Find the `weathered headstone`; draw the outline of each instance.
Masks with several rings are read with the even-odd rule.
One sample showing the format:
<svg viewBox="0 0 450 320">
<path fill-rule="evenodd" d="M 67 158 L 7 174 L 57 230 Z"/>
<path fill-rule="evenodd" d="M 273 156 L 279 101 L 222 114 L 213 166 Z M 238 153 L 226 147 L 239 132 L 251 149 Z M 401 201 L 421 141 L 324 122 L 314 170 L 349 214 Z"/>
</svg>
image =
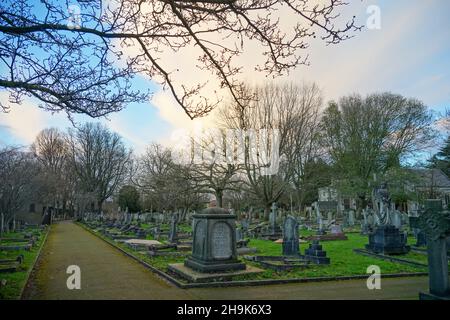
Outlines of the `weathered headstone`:
<svg viewBox="0 0 450 320">
<path fill-rule="evenodd" d="M 394 210 L 392 213 L 391 219 L 392 221 L 392 225 L 399 229 L 403 228 L 402 227 L 402 218 L 401 214 L 398 210 Z"/>
<path fill-rule="evenodd" d="M 236 241 L 238 242 L 244 239 L 243 234 L 243 233 L 242 229 L 236 228 Z"/>
<path fill-rule="evenodd" d="M 369 234 L 369 244 L 366 245 L 366 249 L 370 251 L 376 253 L 389 254 L 404 254 L 410 252 L 410 246 L 407 245 L 407 237 L 405 233 L 400 232 L 400 230 L 394 226 L 390 225 L 382 225 L 377 227 L 374 233 Z"/>
<path fill-rule="evenodd" d="M 299 226 L 297 221 L 294 217 L 289 215 L 285 220 L 284 224 L 283 233 L 282 254 L 285 256 L 297 256 L 300 254 L 299 249 L 299 235 L 298 228 Z"/>
<path fill-rule="evenodd" d="M 168 241 L 169 239 L 169 243 L 175 243 L 177 240 L 177 226 L 178 214 L 176 213 L 174 213 L 171 218 L 171 222 L 169 236 Z"/>
<path fill-rule="evenodd" d="M 241 226 L 244 232 L 246 232 L 248 229 L 250 225 L 249 220 L 247 219 L 243 219 L 241 222 Z"/>
<path fill-rule="evenodd" d="M 242 270 L 246 268 L 245 264 L 240 262 L 237 258 L 235 222 L 236 216 L 228 213 L 227 209 L 215 208 L 207 208 L 200 214 L 193 215 L 194 221 L 192 254 L 185 262 L 185 266 L 201 272 L 212 272 L 238 270 Z"/>
<path fill-rule="evenodd" d="M 425 209 L 418 218 L 411 219 L 411 223 L 412 227 L 417 227 L 425 233 L 427 242 L 429 277 L 429 293 L 420 292 L 419 298 L 424 300 L 435 299 L 450 300 L 450 285 L 448 273 L 447 246 L 446 239 L 450 234 L 450 212 L 442 210 L 442 204 L 441 200 L 426 200 L 425 205 Z"/>
<path fill-rule="evenodd" d="M 350 226 L 354 226 L 355 222 L 355 217 L 353 209 L 352 211 L 351 209 L 348 213 L 348 225 Z"/>
<path fill-rule="evenodd" d="M 416 241 L 417 239 L 415 246 L 418 247 L 426 246 L 427 245 L 426 236 L 424 232 L 420 230 L 419 230 L 416 235 Z"/>
<path fill-rule="evenodd" d="M 269 217 L 270 228 L 272 233 L 276 233 L 275 232 L 277 228 L 276 220 L 277 216 L 276 209 L 277 211 L 277 207 L 275 202 L 272 203 L 271 211 Z"/>
<path fill-rule="evenodd" d="M 340 225 L 332 225 L 330 228 L 330 233 L 333 234 L 341 234 L 343 233 L 342 229 Z"/>
</svg>

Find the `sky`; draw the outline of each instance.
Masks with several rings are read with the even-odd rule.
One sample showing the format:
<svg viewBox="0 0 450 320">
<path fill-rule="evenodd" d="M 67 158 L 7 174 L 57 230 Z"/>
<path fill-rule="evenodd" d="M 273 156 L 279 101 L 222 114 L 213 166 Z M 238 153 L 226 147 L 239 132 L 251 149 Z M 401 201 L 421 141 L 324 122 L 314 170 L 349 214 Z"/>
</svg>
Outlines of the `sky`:
<svg viewBox="0 0 450 320">
<path fill-rule="evenodd" d="M 374 12 L 366 12 L 371 5 L 376 5 L 380 10 L 380 29 L 364 29 L 353 38 L 336 45 L 327 46 L 321 41 L 313 42 L 308 50 L 310 66 L 300 66 L 285 76 L 275 79 L 276 82 L 291 81 L 295 83 L 316 82 L 323 91 L 325 101 L 336 100 L 345 95 L 356 93 L 363 95 L 378 92 L 388 91 L 422 100 L 431 109 L 439 113 L 450 106 L 450 40 L 450 0 L 391 0 L 381 1 L 349 0 L 350 4 L 341 11 L 343 17 L 355 15 L 359 23 L 364 25 Z M 175 104 L 170 94 L 162 90 L 156 82 L 142 77 L 134 81 L 139 88 L 150 88 L 153 92 L 152 99 L 145 103 L 131 103 L 123 110 L 101 119 L 92 119 L 86 116 L 75 116 L 76 122 L 99 121 L 121 135 L 126 143 L 138 154 L 143 152 L 149 143 L 154 142 L 169 144 L 180 130 L 192 128 L 199 123 L 212 123 L 214 115 L 194 121 L 190 120 L 180 107 Z M 38 108 L 38 102 L 32 99 L 25 99 L 21 105 L 12 105 L 10 113 L 0 113 L 0 144 L 28 146 L 32 142 L 39 131 L 48 127 L 56 127 L 63 130 L 72 125 L 64 113 L 53 114 Z M 252 63 L 260 58 L 260 53 L 254 45 L 249 44 L 239 62 L 249 68 L 242 76 L 243 80 L 253 84 L 268 81 L 251 69 Z M 164 61 L 175 61 L 181 66 L 186 68 L 179 76 L 181 80 L 188 81 L 193 78 L 204 77 L 189 69 L 192 65 L 194 54 L 189 53 L 174 59 L 168 55 Z M 9 100 L 7 92 L 0 90 L 0 101 L 5 102 Z"/>
</svg>

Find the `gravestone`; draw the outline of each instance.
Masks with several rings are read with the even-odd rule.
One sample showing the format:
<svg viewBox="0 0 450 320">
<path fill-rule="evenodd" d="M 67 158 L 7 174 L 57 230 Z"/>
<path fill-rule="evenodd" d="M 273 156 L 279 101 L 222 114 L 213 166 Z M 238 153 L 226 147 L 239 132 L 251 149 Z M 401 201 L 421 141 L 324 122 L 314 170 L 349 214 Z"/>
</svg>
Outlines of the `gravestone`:
<svg viewBox="0 0 450 320">
<path fill-rule="evenodd" d="M 277 228 L 277 224 L 276 221 L 277 215 L 276 213 L 277 207 L 275 202 L 272 203 L 271 211 L 269 217 L 269 221 L 270 225 L 271 233 L 275 233 Z"/>
<path fill-rule="evenodd" d="M 337 234 L 341 234 L 343 233 L 342 229 L 340 225 L 332 225 L 330 228 L 330 233 L 335 235 Z"/>
<path fill-rule="evenodd" d="M 171 218 L 171 222 L 169 236 L 168 241 L 169 239 L 169 243 L 175 243 L 177 240 L 177 226 L 178 214 L 176 213 L 174 213 Z"/>
<path fill-rule="evenodd" d="M 245 251 L 244 248 L 247 248 L 248 241 L 244 236 L 244 232 L 242 229 L 238 228 L 236 228 L 236 245 L 239 250 L 238 251 L 240 254 Z"/>
<path fill-rule="evenodd" d="M 348 219 L 347 221 L 349 226 L 354 226 L 355 222 L 355 217 L 353 209 L 352 211 L 351 209 L 348 213 Z"/>
<path fill-rule="evenodd" d="M 298 230 L 299 226 L 297 220 L 292 216 L 290 215 L 285 219 L 283 231 L 283 235 L 282 252 L 283 256 L 297 256 L 300 254 L 299 247 L 299 234 Z"/>
<path fill-rule="evenodd" d="M 197 214 L 193 215 L 193 236 L 192 255 L 186 259 L 184 265 L 187 267 L 200 272 L 214 272 L 240 270 L 244 270 L 246 265 L 240 262 L 237 258 L 235 222 L 236 216 L 228 213 L 227 209 L 217 208 L 209 208 L 204 210 L 201 214 Z"/>
<path fill-rule="evenodd" d="M 248 229 L 250 225 L 249 220 L 245 219 L 244 218 L 241 222 L 241 226 L 243 231 L 246 232 Z"/>
<path fill-rule="evenodd" d="M 327 222 L 330 223 L 331 223 L 331 222 L 333 219 L 333 214 L 330 210 L 327 214 Z"/>
<path fill-rule="evenodd" d="M 244 240 L 243 231 L 242 229 L 236 228 L 236 241 L 238 242 Z"/>
<path fill-rule="evenodd" d="M 417 240 L 415 246 L 418 247 L 426 246 L 427 245 L 426 236 L 424 232 L 420 230 L 417 232 L 416 239 Z"/>
<path fill-rule="evenodd" d="M 429 293 L 420 292 L 419 296 L 421 300 L 426 300 L 434 299 L 439 300 L 450 300 L 450 285 L 448 273 L 447 246 L 447 242 L 446 238 L 450 236 L 450 212 L 442 210 L 442 204 L 441 200 L 425 200 L 425 210 L 421 212 L 420 216 L 413 219 L 411 216 L 411 226 L 418 228 L 426 234 L 428 256 L 429 278 Z"/>
<path fill-rule="evenodd" d="M 271 240 L 278 240 L 282 235 L 282 231 L 280 227 L 277 222 L 277 207 L 275 202 L 273 203 L 272 204 L 271 211 L 269 215 L 269 226 L 264 228 L 264 231 L 261 229 L 259 233 L 262 237 Z"/>
<path fill-rule="evenodd" d="M 402 227 L 402 218 L 401 214 L 398 210 L 394 210 L 392 213 L 392 218 L 391 216 L 392 221 L 392 225 L 399 229 L 403 228 Z"/>
<path fill-rule="evenodd" d="M 382 225 L 377 227 L 374 233 L 369 234 L 369 244 L 366 245 L 366 249 L 370 251 L 375 253 L 379 253 L 391 255 L 398 254 L 407 254 L 410 250 L 410 246 L 407 245 L 407 237 L 405 233 L 400 232 L 400 230 L 394 226 L 390 225 Z"/>
<path fill-rule="evenodd" d="M 305 250 L 305 259 L 316 264 L 330 264 L 330 260 L 331 259 L 326 256 L 326 251 L 323 250 L 318 240 L 314 240 L 309 246 L 309 248 Z"/>
</svg>

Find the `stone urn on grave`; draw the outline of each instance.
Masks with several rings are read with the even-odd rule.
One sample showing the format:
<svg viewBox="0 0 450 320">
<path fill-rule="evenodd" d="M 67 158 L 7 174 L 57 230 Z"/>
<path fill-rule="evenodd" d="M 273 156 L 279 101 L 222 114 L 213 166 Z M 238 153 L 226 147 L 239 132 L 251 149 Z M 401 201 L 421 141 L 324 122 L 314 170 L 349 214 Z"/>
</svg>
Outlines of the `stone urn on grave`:
<svg viewBox="0 0 450 320">
<path fill-rule="evenodd" d="M 205 273 L 242 270 L 246 270 L 246 265 L 238 260 L 238 256 L 236 246 L 236 236 L 235 227 L 236 216 L 221 208 L 209 208 L 202 211 L 202 213 L 193 215 L 193 234 L 192 255 L 186 259 L 184 265 L 194 270 Z"/>
</svg>

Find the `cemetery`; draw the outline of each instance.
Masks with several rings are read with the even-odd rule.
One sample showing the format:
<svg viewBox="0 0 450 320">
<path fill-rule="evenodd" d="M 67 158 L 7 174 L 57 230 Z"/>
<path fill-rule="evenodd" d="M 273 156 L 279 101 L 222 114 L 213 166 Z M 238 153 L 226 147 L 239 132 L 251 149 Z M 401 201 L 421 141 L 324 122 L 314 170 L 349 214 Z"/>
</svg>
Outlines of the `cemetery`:
<svg viewBox="0 0 450 320">
<path fill-rule="evenodd" d="M 408 225 L 401 225 L 405 238 L 396 236 L 385 236 L 390 242 L 385 244 L 390 249 L 399 245 L 417 250 L 384 251 L 372 250 L 371 243 L 377 231 L 366 235 L 353 227 L 347 230 L 335 221 L 328 228 L 324 228 L 321 219 L 308 221 L 303 217 L 287 215 L 281 228 L 281 238 L 274 240 L 267 237 L 273 227 L 270 222 L 266 224 L 254 218 L 250 224 L 244 223 L 246 231 L 242 231 L 235 216 L 224 209 L 208 208 L 197 214 L 192 215 L 192 223 L 188 224 L 171 219 L 161 222 L 156 218 L 150 218 L 147 224 L 125 218 L 123 222 L 114 222 L 91 220 L 80 221 L 83 226 L 117 247 L 156 269 L 182 287 L 187 287 L 191 284 L 207 286 L 216 282 L 232 285 L 243 285 L 246 281 L 252 284 L 264 279 L 264 284 L 281 281 L 307 281 L 314 278 L 326 280 L 343 278 L 347 279 L 365 277 L 367 266 L 375 264 L 384 270 L 385 276 L 417 276 L 427 274 L 428 268 L 426 246 L 416 247 L 417 239 Z M 346 240 L 339 239 L 317 240 L 314 235 L 319 234 L 324 235 L 334 232 L 337 228 L 340 234 L 346 231 Z M 238 253 L 237 240 L 240 237 L 245 246 L 254 248 L 253 252 Z M 374 230 L 399 230 L 391 225 L 386 225 L 379 223 Z M 178 230 L 184 230 L 183 242 L 173 240 Z M 258 236 L 255 236 L 254 227 L 261 226 Z M 139 240 L 138 234 L 145 234 L 145 240 Z M 276 206 L 272 206 L 272 214 L 277 215 Z M 169 229 L 168 233 L 160 231 Z M 123 229 L 122 224 L 128 227 Z"/>
<path fill-rule="evenodd" d="M 20 298 L 25 285 L 35 264 L 36 260 L 45 241 L 48 231 L 48 226 L 23 225 L 16 225 L 11 231 L 1 234 L 0 241 L 0 299 L 16 299 Z"/>
<path fill-rule="evenodd" d="M 323 0 L 111 0 L 105 1 L 1 0 L 0 21 L 0 300 L 147 299 L 374 299 L 450 300 L 450 77 L 448 33 L 450 3 L 411 1 L 407 6 L 383 0 L 381 6 L 363 1 Z"/>
</svg>

